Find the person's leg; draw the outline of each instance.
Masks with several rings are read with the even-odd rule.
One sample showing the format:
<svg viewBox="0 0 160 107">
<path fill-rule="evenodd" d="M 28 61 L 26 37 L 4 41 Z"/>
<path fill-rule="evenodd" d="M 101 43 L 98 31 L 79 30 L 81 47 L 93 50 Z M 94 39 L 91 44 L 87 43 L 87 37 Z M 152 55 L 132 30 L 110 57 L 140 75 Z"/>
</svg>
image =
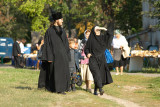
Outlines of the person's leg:
<svg viewBox="0 0 160 107">
<path fill-rule="evenodd" d="M 40 60 L 38 60 L 37 63 L 37 70 L 39 70 L 39 66 Z"/>
<path fill-rule="evenodd" d="M 94 95 L 98 95 L 97 90 L 98 89 L 95 83 L 94 91 Z"/>
<path fill-rule="evenodd" d="M 115 67 L 116 69 L 116 73 L 117 71 L 116 75 L 119 75 L 119 67 Z"/>
<path fill-rule="evenodd" d="M 86 70 L 87 68 L 86 76 L 87 84 L 88 92 L 92 93 L 91 92 L 91 86 L 93 78 L 90 70 L 88 65 L 85 66 L 87 66 Z"/>
<path fill-rule="evenodd" d="M 92 93 L 91 88 L 92 81 L 91 80 L 87 80 L 87 82 L 86 87 L 87 85 L 86 91 Z"/>
<path fill-rule="evenodd" d="M 87 75 L 87 68 L 86 64 L 82 64 L 83 66 L 83 81 L 85 82 L 86 86 L 86 91 L 88 88 L 88 84 L 87 77 L 86 73 Z"/>
<path fill-rule="evenodd" d="M 19 67 L 17 65 L 17 58 L 18 57 L 14 56 L 14 64 L 15 68 Z"/>
<path fill-rule="evenodd" d="M 123 75 L 123 66 L 120 67 L 121 75 Z"/>
<path fill-rule="evenodd" d="M 123 75 L 123 72 L 126 61 L 127 60 L 123 58 L 123 55 L 122 57 L 119 64 L 120 66 L 121 75 Z"/>
<path fill-rule="evenodd" d="M 72 91 L 76 91 L 75 84 L 72 84 L 71 88 L 72 86 Z"/>
<path fill-rule="evenodd" d="M 20 57 L 18 55 L 17 60 L 17 67 L 19 68 L 23 68 L 20 64 Z"/>
<path fill-rule="evenodd" d="M 102 88 L 99 88 L 100 95 L 103 95 L 104 91 Z"/>
<path fill-rule="evenodd" d="M 88 89 L 92 89 L 91 88 L 92 81 L 90 80 L 88 80 Z"/>
<path fill-rule="evenodd" d="M 114 66 L 116 70 L 116 75 L 119 75 L 119 61 L 114 61 Z"/>
<path fill-rule="evenodd" d="M 86 92 L 88 89 L 88 80 L 85 80 L 86 88 Z"/>
<path fill-rule="evenodd" d="M 73 72 L 72 77 L 72 86 L 71 84 L 72 91 L 76 91 L 75 85 L 76 81 L 75 80 L 77 76 L 76 72 L 77 71 Z"/>
</svg>

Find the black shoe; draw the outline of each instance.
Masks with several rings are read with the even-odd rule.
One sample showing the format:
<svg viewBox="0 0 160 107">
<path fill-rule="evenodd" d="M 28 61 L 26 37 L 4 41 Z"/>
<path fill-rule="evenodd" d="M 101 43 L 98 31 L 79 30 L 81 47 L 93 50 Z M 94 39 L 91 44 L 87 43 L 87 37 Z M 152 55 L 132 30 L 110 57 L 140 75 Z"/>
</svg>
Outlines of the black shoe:
<svg viewBox="0 0 160 107">
<path fill-rule="evenodd" d="M 104 91 L 105 90 L 100 90 L 100 95 L 103 95 Z"/>
<path fill-rule="evenodd" d="M 66 95 L 66 93 L 64 92 L 58 92 L 58 94 Z"/>
<path fill-rule="evenodd" d="M 97 90 L 96 92 L 95 90 L 94 95 L 98 95 Z"/>
</svg>

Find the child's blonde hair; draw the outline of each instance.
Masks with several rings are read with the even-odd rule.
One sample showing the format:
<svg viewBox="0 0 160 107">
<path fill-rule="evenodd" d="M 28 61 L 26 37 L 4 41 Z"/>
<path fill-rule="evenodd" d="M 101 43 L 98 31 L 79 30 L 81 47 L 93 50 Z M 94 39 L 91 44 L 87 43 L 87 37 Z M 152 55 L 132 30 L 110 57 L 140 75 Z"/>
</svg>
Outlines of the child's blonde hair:
<svg viewBox="0 0 160 107">
<path fill-rule="evenodd" d="M 74 38 L 70 38 L 68 39 L 69 43 L 69 46 L 74 43 L 75 43 L 75 42 Z"/>
</svg>

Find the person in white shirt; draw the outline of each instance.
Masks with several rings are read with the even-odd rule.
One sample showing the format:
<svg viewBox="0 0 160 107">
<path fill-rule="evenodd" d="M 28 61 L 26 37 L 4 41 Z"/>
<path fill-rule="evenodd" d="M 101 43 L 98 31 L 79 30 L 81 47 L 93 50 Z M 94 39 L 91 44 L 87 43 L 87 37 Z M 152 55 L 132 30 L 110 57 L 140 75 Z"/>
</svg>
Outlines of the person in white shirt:
<svg viewBox="0 0 160 107">
<path fill-rule="evenodd" d="M 123 68 L 125 65 L 125 60 L 126 60 L 122 55 L 122 50 L 124 46 L 128 46 L 128 43 L 126 39 L 123 35 L 121 35 L 119 30 L 115 30 L 114 33 L 115 36 L 114 37 L 112 41 L 111 47 L 112 45 L 112 50 L 114 62 L 114 66 L 116 69 L 116 73 L 117 71 L 116 75 L 119 75 L 120 73 L 119 74 L 119 69 L 120 67 L 121 74 L 122 76 L 123 74 Z"/>
<path fill-rule="evenodd" d="M 20 45 L 21 53 L 22 54 L 24 54 L 25 49 L 24 46 L 25 42 L 26 44 L 26 40 L 24 39 L 22 39 L 20 44 L 18 45 Z"/>
<path fill-rule="evenodd" d="M 26 43 L 26 39 L 22 38 L 24 39 L 21 39 L 21 41 L 19 45 L 20 47 L 21 52 L 20 61 L 21 66 L 24 66 L 25 62 L 24 64 L 25 61 L 23 56 L 25 51 L 24 44 Z"/>
</svg>

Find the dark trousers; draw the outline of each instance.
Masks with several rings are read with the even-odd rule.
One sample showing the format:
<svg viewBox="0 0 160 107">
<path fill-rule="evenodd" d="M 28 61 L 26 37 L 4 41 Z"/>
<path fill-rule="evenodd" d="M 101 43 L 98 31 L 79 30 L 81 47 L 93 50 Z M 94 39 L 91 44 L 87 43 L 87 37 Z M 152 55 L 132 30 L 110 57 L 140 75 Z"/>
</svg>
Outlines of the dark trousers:
<svg viewBox="0 0 160 107">
<path fill-rule="evenodd" d="M 38 88 L 45 88 L 43 87 L 47 88 L 49 83 L 49 78 L 47 73 L 48 69 L 47 71 L 48 66 L 47 65 L 47 61 L 42 61 L 42 64 L 40 68 L 40 71 L 38 83 Z"/>
<path fill-rule="evenodd" d="M 76 82 L 77 73 L 76 72 L 76 68 L 74 68 L 70 67 L 69 69 L 70 73 L 71 83 L 69 84 L 75 84 Z"/>
<path fill-rule="evenodd" d="M 23 68 L 25 64 L 25 60 L 22 53 L 22 56 L 20 58 L 20 64 Z"/>
<path fill-rule="evenodd" d="M 20 64 L 20 57 L 18 56 L 14 56 L 14 58 L 15 68 L 22 68 L 22 66 Z"/>
</svg>

